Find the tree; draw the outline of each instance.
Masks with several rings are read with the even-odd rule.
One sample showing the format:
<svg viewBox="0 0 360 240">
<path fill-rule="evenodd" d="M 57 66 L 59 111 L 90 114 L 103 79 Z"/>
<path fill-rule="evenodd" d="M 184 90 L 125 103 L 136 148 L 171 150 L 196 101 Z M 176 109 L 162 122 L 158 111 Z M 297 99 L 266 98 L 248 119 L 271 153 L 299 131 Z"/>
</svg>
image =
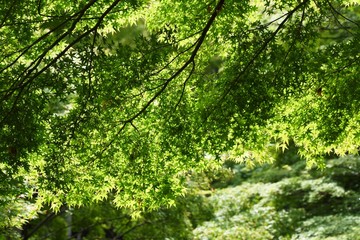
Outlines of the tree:
<svg viewBox="0 0 360 240">
<path fill-rule="evenodd" d="M 172 206 L 176 197 L 185 194 L 182 186 L 189 169 L 198 170 L 206 168 L 210 158 L 220 159 L 223 155 L 230 155 L 239 160 L 267 160 L 266 147 L 273 143 L 279 148 L 286 148 L 291 138 L 299 148 L 299 152 L 311 164 L 321 164 L 321 156 L 331 153 L 340 154 L 357 153 L 360 140 L 358 101 L 359 103 L 359 26 L 357 1 L 351 0 L 337 1 L 323 0 L 235 1 L 231 0 L 203 1 L 97 1 L 29 0 L 24 1 L 5 1 L 0 7 L 1 16 L 0 29 L 2 44 L 0 70 L 1 120 L 0 145 L 2 192 L 5 207 L 20 197 L 33 200 L 37 208 L 50 203 L 52 210 L 59 210 L 62 205 L 77 206 L 106 199 L 109 193 L 113 193 L 116 206 L 133 210 L 135 215 L 144 210 L 152 210 L 164 205 Z M 334 41 L 327 36 L 338 36 Z"/>
</svg>

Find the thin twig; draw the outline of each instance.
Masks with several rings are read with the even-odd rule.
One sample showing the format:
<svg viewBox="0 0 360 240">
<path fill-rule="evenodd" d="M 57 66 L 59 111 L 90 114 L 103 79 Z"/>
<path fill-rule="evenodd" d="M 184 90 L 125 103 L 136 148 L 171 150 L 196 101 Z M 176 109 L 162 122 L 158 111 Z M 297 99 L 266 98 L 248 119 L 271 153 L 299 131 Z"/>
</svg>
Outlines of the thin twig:
<svg viewBox="0 0 360 240">
<path fill-rule="evenodd" d="M 354 24 L 358 27 L 360 27 L 360 24 L 347 17 L 337 10 L 330 2 L 331 1 L 326 0 L 328 1 L 326 1 L 332 10 L 332 11 L 346 20 Z"/>
<path fill-rule="evenodd" d="M 182 91 L 179 99 L 177 103 L 174 108 L 173 112 L 175 112 L 183 97 L 186 87 L 186 85 L 188 81 L 192 75 L 195 69 L 195 61 L 193 61 L 192 64 L 192 69 L 191 69 L 189 74 L 185 81 L 183 83 Z"/>
</svg>

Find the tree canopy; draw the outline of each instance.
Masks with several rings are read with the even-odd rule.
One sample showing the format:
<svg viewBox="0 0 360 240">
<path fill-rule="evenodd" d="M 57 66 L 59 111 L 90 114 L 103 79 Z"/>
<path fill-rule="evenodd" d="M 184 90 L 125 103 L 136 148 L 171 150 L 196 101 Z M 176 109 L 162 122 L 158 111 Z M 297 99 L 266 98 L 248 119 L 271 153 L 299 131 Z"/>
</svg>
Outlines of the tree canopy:
<svg viewBox="0 0 360 240">
<path fill-rule="evenodd" d="M 357 0 L 217 0 L 174 1 L 140 0 L 122 1 L 118 0 L 88 1 L 42 0 L 4 1 L 0 4 L 0 36 L 2 48 L 0 52 L 0 128 L 0 165 L 2 205 L 20 198 L 34 198 L 39 207 L 48 204 L 56 211 L 63 205 L 76 206 L 106 199 L 109 193 L 113 194 L 115 206 L 138 211 L 155 209 L 163 205 L 172 205 L 176 197 L 185 194 L 182 184 L 191 171 L 207 168 L 212 159 L 232 158 L 238 161 L 272 161 L 267 153 L 269 144 L 284 150 L 292 140 L 309 164 L 322 165 L 322 156 L 329 154 L 357 154 L 360 143 L 360 84 L 358 80 L 360 51 L 359 8 Z"/>
</svg>

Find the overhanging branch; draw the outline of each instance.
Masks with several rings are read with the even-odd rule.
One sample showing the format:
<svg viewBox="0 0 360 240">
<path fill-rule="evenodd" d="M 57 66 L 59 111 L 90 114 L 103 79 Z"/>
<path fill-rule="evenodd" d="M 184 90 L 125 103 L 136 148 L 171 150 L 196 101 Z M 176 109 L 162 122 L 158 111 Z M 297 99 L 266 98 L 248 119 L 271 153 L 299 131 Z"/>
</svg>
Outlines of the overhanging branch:
<svg viewBox="0 0 360 240">
<path fill-rule="evenodd" d="M 204 121 L 206 121 L 215 110 L 219 104 L 221 104 L 228 95 L 241 81 L 240 81 L 244 74 L 248 71 L 258 58 L 267 48 L 271 41 L 273 41 L 278 33 L 284 28 L 285 24 L 293 15 L 296 12 L 304 6 L 310 0 L 305 0 L 298 5 L 293 9 L 283 16 L 286 16 L 282 22 L 279 25 L 276 30 L 272 33 L 270 37 L 266 39 L 264 43 L 258 48 L 253 56 L 243 69 L 234 80 L 231 81 L 228 88 L 226 89 L 221 97 L 217 102 L 216 106 L 214 106 L 206 116 Z"/>
<path fill-rule="evenodd" d="M 3 122 L 16 106 L 24 88 L 29 86 L 37 77 L 43 73 L 57 62 L 61 58 L 75 45 L 90 34 L 98 29 L 104 19 L 111 11 L 121 0 L 117 0 L 112 3 L 103 13 L 99 18 L 96 24 L 92 28 L 88 30 L 83 33 L 70 43 L 54 58 L 40 70 L 32 75 L 33 71 L 38 67 L 42 60 L 50 50 L 54 47 L 64 38 L 73 31 L 77 24 L 86 11 L 97 0 L 91 0 L 82 10 L 79 14 L 78 18 L 74 22 L 69 30 L 58 38 L 52 45 L 35 60 L 31 63 L 29 67 L 19 76 L 17 82 L 21 78 L 23 79 L 17 85 L 7 90 L 6 94 L 2 97 L 2 101 L 9 99 L 14 93 L 14 92 L 18 90 L 17 94 L 10 110 L 6 113 L 2 121 Z M 23 77 L 20 76 L 26 72 L 28 73 Z M 31 67 L 34 63 L 35 65 Z"/>
<path fill-rule="evenodd" d="M 171 77 L 167 79 L 163 86 L 143 107 L 140 111 L 131 117 L 126 120 L 123 121 L 123 123 L 127 123 L 131 122 L 144 113 L 147 109 L 155 100 L 157 98 L 164 92 L 170 82 L 180 75 L 190 64 L 194 62 L 196 56 L 200 48 L 203 43 L 208 32 L 215 19 L 220 12 L 223 6 L 225 0 L 220 0 L 202 32 L 201 36 L 200 36 L 190 57 L 184 64 L 181 68 L 176 71 Z"/>
<path fill-rule="evenodd" d="M 177 77 L 192 63 L 193 67 L 184 83 L 185 87 L 186 83 L 191 76 L 194 70 L 195 64 L 195 58 L 202 45 L 209 30 L 214 21 L 220 12 L 223 6 L 225 0 L 220 0 L 211 16 L 203 30 L 200 37 L 195 43 L 195 47 L 191 55 L 188 60 L 184 63 L 182 67 L 177 70 L 173 75 L 166 80 L 160 90 L 157 91 L 151 99 L 147 101 L 147 103 L 140 109 L 141 110 L 129 118 L 121 121 L 123 125 L 119 129 L 116 134 L 116 136 L 120 134 L 125 128 L 128 123 L 132 124 L 131 123 L 141 115 L 145 113 L 148 108 L 166 89 L 170 82 L 174 80 Z M 100 154 L 102 155 L 113 143 L 116 139 L 112 139 L 102 150 Z"/>
</svg>

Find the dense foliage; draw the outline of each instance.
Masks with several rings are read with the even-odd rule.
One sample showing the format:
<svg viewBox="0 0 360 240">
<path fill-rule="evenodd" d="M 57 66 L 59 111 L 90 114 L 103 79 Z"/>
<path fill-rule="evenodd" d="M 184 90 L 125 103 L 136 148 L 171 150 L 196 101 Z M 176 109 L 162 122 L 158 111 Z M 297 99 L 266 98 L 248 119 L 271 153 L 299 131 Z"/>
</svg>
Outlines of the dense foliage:
<svg viewBox="0 0 360 240">
<path fill-rule="evenodd" d="M 131 212 L 118 209 L 109 201 L 85 207 L 67 209 L 56 215 L 48 211 L 23 226 L 22 234 L 30 239 L 148 239 L 230 239 L 307 239 L 311 240 L 322 239 L 356 239 L 360 232 L 360 206 L 359 202 L 360 192 L 359 178 L 360 166 L 358 157 L 349 156 L 344 158 L 327 160 L 327 169 L 320 171 L 314 169 L 306 170 L 304 161 L 300 159 L 291 150 L 276 158 L 278 166 L 274 165 L 261 165 L 251 169 L 246 165 L 226 162 L 223 167 L 192 176 L 187 182 L 189 194 L 176 200 L 176 206 L 169 208 L 162 208 L 144 215 L 137 219 L 131 219 Z M 10 230 L 6 234 L 14 239 L 18 238 L 20 234 Z"/>
<path fill-rule="evenodd" d="M 301 161 L 286 163 L 281 167 L 263 166 L 252 170 L 240 165 L 233 166 L 235 177 L 230 179 L 229 183 L 234 184 L 218 191 L 209 198 L 214 210 L 214 216 L 211 220 L 204 222 L 193 230 L 194 239 L 311 239 L 356 239 L 359 233 L 360 209 L 359 200 L 359 158 L 348 157 L 339 159 L 332 159 L 327 162 L 327 171 L 305 170 L 305 163 Z"/>
<path fill-rule="evenodd" d="M 210 158 L 220 159 L 227 156 L 239 161 L 272 161 L 267 149 L 270 144 L 285 150 L 291 138 L 298 147 L 300 155 L 308 160 L 308 164 L 321 164 L 325 154 L 357 154 L 360 143 L 359 112 L 359 8 L 357 0 L 244 0 L 149 1 L 91 0 L 66 1 L 62 0 L 3 1 L 0 5 L 0 37 L 1 41 L 0 60 L 0 176 L 2 180 L 0 184 L 1 226 L 14 226 L 34 217 L 37 211 L 47 206 L 53 211 L 102 201 L 108 198 L 117 206 L 137 216 L 143 211 L 153 211 L 161 206 L 172 206 L 178 198 L 186 194 L 184 185 L 189 174 L 207 169 Z M 35 202 L 23 210 L 23 205 L 29 200 Z"/>
</svg>

